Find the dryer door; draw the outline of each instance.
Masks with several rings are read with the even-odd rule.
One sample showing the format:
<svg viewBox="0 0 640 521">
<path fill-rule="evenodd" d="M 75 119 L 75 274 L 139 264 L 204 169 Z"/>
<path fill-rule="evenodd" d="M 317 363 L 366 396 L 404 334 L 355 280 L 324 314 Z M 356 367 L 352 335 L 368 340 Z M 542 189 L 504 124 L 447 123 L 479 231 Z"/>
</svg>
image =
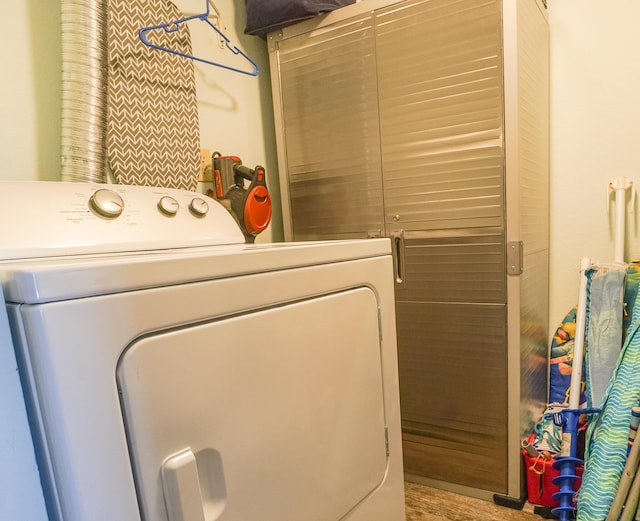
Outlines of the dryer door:
<svg viewBox="0 0 640 521">
<path fill-rule="evenodd" d="M 117 375 L 140 506 L 145 520 L 192 521 L 341 520 L 382 483 L 387 467 L 387 453 L 377 295 L 370 288 L 358 288 L 139 338 L 122 356 Z"/>
</svg>

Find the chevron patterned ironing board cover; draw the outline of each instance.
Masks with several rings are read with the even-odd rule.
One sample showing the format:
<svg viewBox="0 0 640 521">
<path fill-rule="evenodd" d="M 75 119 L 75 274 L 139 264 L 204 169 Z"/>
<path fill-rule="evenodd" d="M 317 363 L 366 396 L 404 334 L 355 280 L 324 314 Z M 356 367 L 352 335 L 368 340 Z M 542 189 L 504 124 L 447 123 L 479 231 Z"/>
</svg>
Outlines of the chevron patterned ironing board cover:
<svg viewBox="0 0 640 521">
<path fill-rule="evenodd" d="M 195 84 L 194 64 L 192 60 L 148 47 L 139 40 L 138 33 L 140 28 L 168 23 L 181 18 L 182 14 L 174 4 L 166 0 L 109 0 L 107 17 L 108 61 L 107 152 L 109 166 L 118 184 L 158 186 L 194 190 L 197 186 L 200 158 L 198 111 Z M 154 43 L 191 55 L 191 39 L 187 24 L 181 24 L 176 32 L 153 31 Z"/>
</svg>

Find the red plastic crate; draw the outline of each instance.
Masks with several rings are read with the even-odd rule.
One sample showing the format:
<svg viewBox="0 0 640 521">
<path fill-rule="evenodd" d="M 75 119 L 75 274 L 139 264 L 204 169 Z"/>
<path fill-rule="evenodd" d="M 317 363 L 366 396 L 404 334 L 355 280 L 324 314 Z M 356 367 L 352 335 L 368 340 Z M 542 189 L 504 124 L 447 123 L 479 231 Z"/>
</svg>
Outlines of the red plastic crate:
<svg viewBox="0 0 640 521">
<path fill-rule="evenodd" d="M 550 507 L 555 507 L 559 506 L 558 501 L 553 500 L 552 495 L 559 491 L 559 486 L 552 482 L 553 478 L 559 475 L 559 470 L 552 467 L 554 459 L 545 459 L 542 455 L 538 457 L 531 456 L 523 451 L 526 468 L 526 476 L 528 501 L 533 504 Z M 581 479 L 583 472 L 583 465 L 577 465 L 575 474 L 580 477 L 574 480 L 574 490 L 578 491 L 581 484 Z"/>
</svg>

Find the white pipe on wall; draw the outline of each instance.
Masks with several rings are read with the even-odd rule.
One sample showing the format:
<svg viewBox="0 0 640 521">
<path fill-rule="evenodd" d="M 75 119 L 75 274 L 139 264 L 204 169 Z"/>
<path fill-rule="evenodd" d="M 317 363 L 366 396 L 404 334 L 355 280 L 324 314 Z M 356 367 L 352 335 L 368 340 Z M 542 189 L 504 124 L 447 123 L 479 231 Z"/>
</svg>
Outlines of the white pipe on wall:
<svg viewBox="0 0 640 521">
<path fill-rule="evenodd" d="M 615 191 L 615 202 L 616 208 L 614 236 L 614 262 L 619 263 L 624 263 L 625 238 L 626 212 L 626 191 L 633 188 L 633 183 L 625 177 L 618 177 L 609 184 L 609 191 Z M 633 200 L 633 191 L 632 192 L 632 202 Z"/>
</svg>

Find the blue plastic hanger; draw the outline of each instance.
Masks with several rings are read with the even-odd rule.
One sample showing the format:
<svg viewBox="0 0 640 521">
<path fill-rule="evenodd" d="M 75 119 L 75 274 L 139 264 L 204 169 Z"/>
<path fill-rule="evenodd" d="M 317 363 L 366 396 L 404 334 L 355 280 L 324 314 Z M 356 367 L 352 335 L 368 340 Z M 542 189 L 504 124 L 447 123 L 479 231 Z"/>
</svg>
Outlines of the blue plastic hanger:
<svg viewBox="0 0 640 521">
<path fill-rule="evenodd" d="M 185 17 L 169 23 L 145 27 L 139 30 L 139 38 L 147 46 L 187 58 L 247 75 L 256 76 L 259 71 L 258 65 L 236 46 L 232 46 L 229 39 L 221 31 L 217 26 L 210 21 L 210 0 L 206 0 L 206 11 L 203 13 Z M 168 33 L 176 32 L 179 28 L 180 24 L 188 22 L 197 19 L 203 21 L 213 28 L 224 41 L 225 47 L 235 55 L 239 55 L 246 59 L 253 67 L 251 71 L 244 70 L 190 55 L 168 48 L 151 43 L 147 38 L 147 34 L 151 31 L 161 29 Z"/>
</svg>

